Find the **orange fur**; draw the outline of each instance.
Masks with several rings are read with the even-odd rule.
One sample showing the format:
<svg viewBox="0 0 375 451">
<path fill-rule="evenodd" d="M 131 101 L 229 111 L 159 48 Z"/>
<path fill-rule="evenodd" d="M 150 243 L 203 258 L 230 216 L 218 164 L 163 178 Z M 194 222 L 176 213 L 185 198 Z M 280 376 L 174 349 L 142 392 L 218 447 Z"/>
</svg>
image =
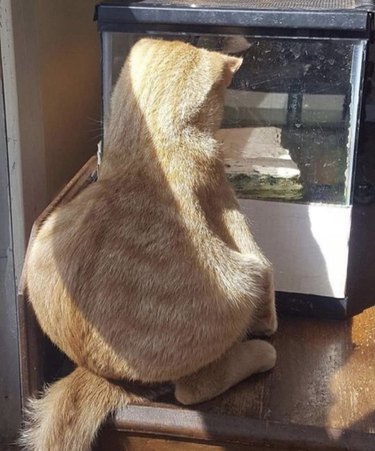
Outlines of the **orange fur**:
<svg viewBox="0 0 375 451">
<path fill-rule="evenodd" d="M 108 413 L 132 397 L 127 393 L 104 379 L 121 379 L 148 382 L 177 381 L 176 396 L 186 403 L 215 396 L 250 374 L 273 367 L 276 351 L 267 343 L 239 343 L 248 328 L 258 332 L 273 333 L 277 325 L 274 302 L 271 267 L 255 243 L 225 175 L 219 147 L 213 136 L 221 122 L 225 87 L 241 63 L 239 59 L 200 49 L 183 43 L 142 39 L 133 48 L 123 68 L 112 97 L 110 121 L 105 135 L 105 153 L 98 180 L 69 203 L 53 212 L 41 228 L 31 249 L 26 273 L 29 297 L 41 326 L 54 343 L 78 365 L 77 371 L 48 389 L 41 400 L 34 401 L 30 427 L 25 433 L 28 449 L 41 451 L 88 450 L 97 429 Z M 237 360 L 237 369 L 223 374 L 223 365 L 234 365 Z M 192 390 L 199 379 L 201 373 L 202 388 L 199 392 Z M 214 385 L 218 379 L 225 382 Z"/>
</svg>

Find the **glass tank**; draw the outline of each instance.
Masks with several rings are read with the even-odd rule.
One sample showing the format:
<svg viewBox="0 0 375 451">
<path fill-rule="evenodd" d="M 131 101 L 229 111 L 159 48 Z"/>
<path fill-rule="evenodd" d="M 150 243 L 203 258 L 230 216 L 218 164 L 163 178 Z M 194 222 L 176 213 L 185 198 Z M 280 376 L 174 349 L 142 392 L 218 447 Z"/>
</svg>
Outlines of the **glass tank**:
<svg viewBox="0 0 375 451">
<path fill-rule="evenodd" d="M 103 104 L 104 124 L 108 115 L 110 96 L 122 66 L 133 45 L 144 36 L 167 40 L 182 40 L 196 46 L 242 57 L 243 63 L 226 92 L 224 120 L 216 138 L 222 143 L 222 155 L 228 177 L 239 198 L 241 211 L 251 220 L 251 229 L 258 244 L 272 263 L 279 311 L 310 316 L 338 318 L 360 311 L 362 305 L 373 305 L 373 297 L 356 288 L 364 272 L 361 265 L 353 266 L 353 256 L 367 235 L 358 226 L 358 218 L 365 222 L 366 216 L 356 214 L 357 205 L 353 203 L 358 141 L 362 120 L 362 103 L 370 67 L 367 63 L 367 50 L 374 31 L 375 0 L 194 0 L 124 0 L 120 2 L 103 1 L 97 8 L 98 27 L 102 37 Z M 104 125 L 104 159 L 105 155 L 105 129 Z"/>
<path fill-rule="evenodd" d="M 337 38 L 316 38 L 252 37 L 247 35 L 172 33 L 163 31 L 147 33 L 156 39 L 183 40 L 196 46 L 242 56 L 244 61 L 227 92 L 225 103 L 225 118 L 216 138 L 221 142 L 227 174 L 239 198 L 285 201 L 296 203 L 325 203 L 343 205 L 350 205 L 361 77 L 366 41 Z M 104 119 L 108 113 L 110 95 L 124 61 L 135 42 L 146 35 L 141 33 L 103 32 L 103 97 Z"/>
</svg>

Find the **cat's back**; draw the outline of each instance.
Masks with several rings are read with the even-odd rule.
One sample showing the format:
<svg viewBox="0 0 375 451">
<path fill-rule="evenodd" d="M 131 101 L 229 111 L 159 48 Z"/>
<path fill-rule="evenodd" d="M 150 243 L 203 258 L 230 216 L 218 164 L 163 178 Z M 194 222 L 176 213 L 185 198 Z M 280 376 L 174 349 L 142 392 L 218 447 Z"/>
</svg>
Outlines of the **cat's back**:
<svg viewBox="0 0 375 451">
<path fill-rule="evenodd" d="M 34 299 L 42 295 L 39 288 L 43 286 L 43 296 L 58 285 L 64 285 L 71 293 L 86 290 L 86 294 L 95 291 L 97 280 L 102 278 L 104 273 L 110 279 L 113 285 L 124 282 L 119 270 L 119 266 L 125 273 L 127 268 L 134 278 L 138 276 L 135 272 L 138 267 L 140 273 L 147 273 L 146 266 L 166 264 L 181 255 L 181 247 L 186 248 L 186 234 L 182 225 L 175 199 L 155 184 L 146 176 L 129 174 L 112 179 L 107 179 L 93 183 L 75 198 L 52 213 L 42 225 L 30 249 L 26 273 L 27 283 L 34 295 Z"/>
</svg>

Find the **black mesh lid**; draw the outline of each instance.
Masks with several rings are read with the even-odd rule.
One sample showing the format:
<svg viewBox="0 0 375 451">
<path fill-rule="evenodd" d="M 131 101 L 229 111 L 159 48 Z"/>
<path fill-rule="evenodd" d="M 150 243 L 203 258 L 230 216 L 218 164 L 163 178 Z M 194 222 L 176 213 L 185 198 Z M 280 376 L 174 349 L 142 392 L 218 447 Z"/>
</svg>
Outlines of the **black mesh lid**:
<svg viewBox="0 0 375 451">
<path fill-rule="evenodd" d="M 371 10 L 375 9 L 375 0 L 241 0 L 152 0 L 143 0 L 127 1 L 122 1 L 112 2 L 108 1 L 102 3 L 134 6 L 139 5 L 155 7 L 162 6 L 183 6 L 187 7 L 222 8 L 257 9 L 282 10 L 349 10 L 358 9 Z"/>
<path fill-rule="evenodd" d="M 105 1 L 98 5 L 96 11 L 96 17 L 100 31 L 116 31 L 123 32 L 152 30 L 156 28 L 167 31 L 179 30 L 185 32 L 193 31 L 193 28 L 200 28 L 200 32 L 219 32 L 212 29 L 225 28 L 226 32 L 246 32 L 254 34 L 263 34 L 318 37 L 323 36 L 334 36 L 359 38 L 364 37 L 368 39 L 372 30 L 373 18 L 372 12 L 375 8 L 375 0 L 223 0 L 141 0 L 137 1 Z"/>
</svg>

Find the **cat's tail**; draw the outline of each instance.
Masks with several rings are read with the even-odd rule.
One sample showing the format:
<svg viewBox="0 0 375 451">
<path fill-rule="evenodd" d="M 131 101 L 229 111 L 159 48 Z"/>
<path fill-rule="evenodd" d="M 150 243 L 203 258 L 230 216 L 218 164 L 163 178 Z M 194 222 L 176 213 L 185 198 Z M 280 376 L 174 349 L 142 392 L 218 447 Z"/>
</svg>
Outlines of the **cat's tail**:
<svg viewBox="0 0 375 451">
<path fill-rule="evenodd" d="M 26 413 L 26 419 L 20 442 L 24 449 L 30 451 L 86 451 L 91 449 L 91 445 L 95 438 L 100 426 L 108 415 L 117 408 L 133 401 L 134 396 L 127 393 L 121 386 L 116 385 L 101 377 L 79 366 L 69 375 L 46 388 L 41 398 L 31 400 Z"/>
</svg>

